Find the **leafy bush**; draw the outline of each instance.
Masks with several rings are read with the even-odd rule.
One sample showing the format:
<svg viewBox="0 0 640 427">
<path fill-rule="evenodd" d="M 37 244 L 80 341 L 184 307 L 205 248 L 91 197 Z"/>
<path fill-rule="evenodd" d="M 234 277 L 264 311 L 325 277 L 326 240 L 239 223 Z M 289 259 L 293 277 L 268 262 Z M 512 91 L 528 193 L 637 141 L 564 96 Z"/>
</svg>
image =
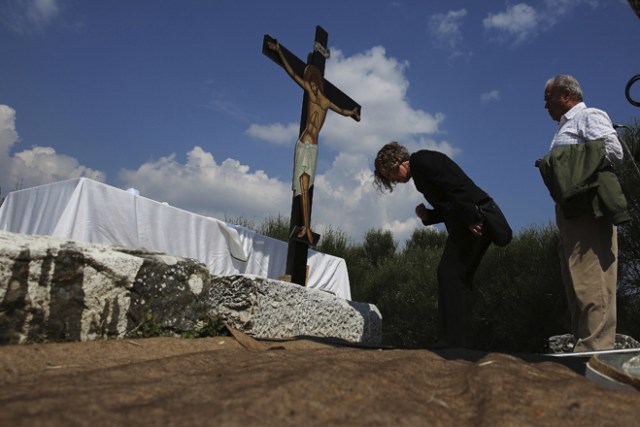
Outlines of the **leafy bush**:
<svg viewBox="0 0 640 427">
<path fill-rule="evenodd" d="M 619 135 L 625 147 L 625 159 L 622 165 L 618 166 L 616 170 L 628 203 L 628 211 L 632 221 L 618 227 L 619 262 L 618 279 L 618 305 L 617 309 L 618 321 L 618 332 L 636 337 L 640 336 L 640 173 L 639 169 L 640 159 L 640 125 L 637 120 Z"/>
<path fill-rule="evenodd" d="M 569 320 L 565 294 L 560 272 L 560 262 L 557 254 L 558 234 L 554 226 L 548 225 L 542 228 L 529 228 L 517 234 L 507 247 L 490 247 L 477 272 L 474 290 L 477 345 L 484 348 L 514 351 L 542 351 L 548 337 L 569 332 Z"/>
</svg>

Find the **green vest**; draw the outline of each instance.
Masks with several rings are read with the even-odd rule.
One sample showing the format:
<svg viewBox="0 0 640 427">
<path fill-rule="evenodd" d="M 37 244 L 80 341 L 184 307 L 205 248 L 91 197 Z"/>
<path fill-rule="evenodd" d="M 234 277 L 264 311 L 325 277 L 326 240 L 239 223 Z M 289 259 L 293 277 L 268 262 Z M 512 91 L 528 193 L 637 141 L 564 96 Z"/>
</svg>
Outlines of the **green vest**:
<svg viewBox="0 0 640 427">
<path fill-rule="evenodd" d="M 597 140 L 579 144 L 573 144 L 557 147 L 537 163 L 544 182 L 555 202 L 560 205 L 566 219 L 577 217 L 588 212 L 593 212 L 596 218 L 608 217 L 616 226 L 630 220 L 627 210 L 627 202 L 617 177 L 611 168 L 602 168 L 606 153 L 603 140 Z"/>
</svg>

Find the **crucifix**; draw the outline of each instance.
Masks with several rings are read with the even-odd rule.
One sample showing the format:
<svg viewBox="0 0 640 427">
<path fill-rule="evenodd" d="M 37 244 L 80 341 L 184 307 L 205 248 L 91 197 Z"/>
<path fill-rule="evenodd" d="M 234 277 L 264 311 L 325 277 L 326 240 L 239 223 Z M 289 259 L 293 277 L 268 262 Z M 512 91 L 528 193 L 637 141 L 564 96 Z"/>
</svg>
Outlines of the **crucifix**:
<svg viewBox="0 0 640 427">
<path fill-rule="evenodd" d="M 316 246 L 320 236 L 312 231 L 310 223 L 314 180 L 317 161 L 318 137 L 329 109 L 345 116 L 360 120 L 360 105 L 354 101 L 324 78 L 325 61 L 329 57 L 328 40 L 328 33 L 317 25 L 315 37 L 314 50 L 308 55 L 306 64 L 285 48 L 275 39 L 266 34 L 263 39 L 262 52 L 286 70 L 289 75 L 304 91 L 299 134 L 295 147 L 292 189 L 293 195 L 286 270 L 286 274 L 291 276 L 291 282 L 305 286 L 307 273 L 306 266 L 309 246 Z"/>
</svg>

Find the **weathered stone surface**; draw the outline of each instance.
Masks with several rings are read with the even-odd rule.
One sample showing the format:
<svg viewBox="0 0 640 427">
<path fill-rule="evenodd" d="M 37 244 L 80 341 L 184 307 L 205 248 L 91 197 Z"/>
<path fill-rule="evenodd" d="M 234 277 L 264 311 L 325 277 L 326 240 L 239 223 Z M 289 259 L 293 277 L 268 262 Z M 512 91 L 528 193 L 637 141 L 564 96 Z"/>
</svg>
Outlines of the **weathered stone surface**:
<svg viewBox="0 0 640 427">
<path fill-rule="evenodd" d="M 0 343 L 84 341 L 113 337 L 118 338 L 195 332 L 202 323 L 219 316 L 241 331 L 264 338 L 278 338 L 305 335 L 339 338 L 356 342 L 379 343 L 381 333 L 379 312 L 374 306 L 349 302 L 325 293 L 282 282 L 245 276 L 213 277 L 203 263 L 197 261 L 141 249 L 122 248 L 68 241 L 51 237 L 22 235 L 0 231 Z M 313 316 L 329 316 L 324 319 Z"/>
<path fill-rule="evenodd" d="M 572 352 L 575 344 L 575 337 L 571 334 L 564 334 L 550 337 L 548 340 L 548 353 L 563 353 Z M 623 349 L 640 348 L 640 342 L 629 336 L 621 334 L 616 334 L 614 349 Z"/>
<path fill-rule="evenodd" d="M 83 341 L 112 337 L 135 336 L 142 329 L 154 327 L 158 330 L 180 332 L 192 330 L 197 321 L 209 315 L 199 295 L 211 284 L 209 271 L 201 264 L 195 261 L 140 249 L 136 250 L 75 242 L 43 236 L 29 236 L 0 231 L 0 343 Z"/>
<path fill-rule="evenodd" d="M 367 304 L 343 300 L 318 290 L 304 288 L 298 285 L 252 276 L 237 276 L 217 277 L 211 289 L 211 307 L 216 307 L 216 311 L 231 326 L 258 338 L 285 338 L 297 336 L 339 337 L 348 341 L 380 345 L 382 322 L 381 315 L 375 306 Z"/>
</svg>

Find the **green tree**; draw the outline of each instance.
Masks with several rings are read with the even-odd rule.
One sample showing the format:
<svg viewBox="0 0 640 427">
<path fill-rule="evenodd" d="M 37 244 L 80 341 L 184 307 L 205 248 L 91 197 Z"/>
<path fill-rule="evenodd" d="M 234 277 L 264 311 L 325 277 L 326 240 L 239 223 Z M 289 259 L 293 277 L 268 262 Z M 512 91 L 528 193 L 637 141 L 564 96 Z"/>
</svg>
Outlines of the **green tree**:
<svg viewBox="0 0 640 427">
<path fill-rule="evenodd" d="M 275 239 L 287 242 L 289 239 L 289 225 L 290 219 L 279 214 L 276 217 L 272 216 L 268 217 L 257 229 L 256 231 L 261 234 Z"/>
<path fill-rule="evenodd" d="M 397 246 L 390 231 L 369 229 L 361 246 L 352 246 L 351 251 L 352 260 L 356 265 L 355 275 L 350 273 L 354 270 L 349 266 L 353 298 L 358 301 L 372 303 L 380 310 L 383 318 L 383 332 L 382 339 L 384 344 L 402 348 L 413 348 L 424 347 L 435 340 L 436 327 L 437 301 L 436 269 L 446 238 L 445 234 L 426 228 L 422 228 L 415 231 L 402 252 L 397 253 Z"/>
<path fill-rule="evenodd" d="M 351 287 L 352 299 L 362 302 L 376 304 L 379 292 L 384 288 L 373 282 L 373 277 L 377 272 L 379 266 L 387 259 L 393 259 L 397 245 L 390 231 L 370 229 L 365 234 L 363 244 L 351 246 L 348 252 L 347 265 Z"/>
<path fill-rule="evenodd" d="M 627 125 L 619 135 L 625 149 L 625 161 L 616 170 L 628 203 L 628 211 L 632 220 L 618 227 L 619 262 L 618 281 L 618 331 L 635 337 L 640 337 L 640 173 L 639 169 L 640 161 L 640 124 L 636 119 L 634 123 Z"/>
<path fill-rule="evenodd" d="M 382 340 L 384 344 L 402 348 L 411 348 L 424 347 L 435 339 L 435 318 L 437 306 L 436 299 L 435 270 L 437 263 L 425 261 L 423 254 L 418 252 L 384 260 L 369 277 L 369 282 L 375 290 L 373 302 L 380 311 L 383 319 Z"/>
<path fill-rule="evenodd" d="M 376 268 L 385 260 L 391 257 L 393 257 L 397 248 L 397 243 L 394 241 L 392 232 L 388 230 L 376 229 L 370 229 L 365 234 L 362 247 L 363 255 L 371 267 Z"/>
<path fill-rule="evenodd" d="M 390 302 L 398 309 L 396 313 L 389 313 L 384 321 L 390 325 L 384 331 L 383 338 L 394 345 L 405 347 L 425 347 L 437 340 L 438 287 L 437 280 L 437 270 L 448 235 L 433 228 L 421 227 L 415 230 L 407 241 L 401 253 L 394 259 L 393 264 L 398 273 L 403 280 L 399 282 Z"/>
<path fill-rule="evenodd" d="M 569 332 L 569 320 L 565 294 L 560 272 L 560 263 L 557 251 L 559 235 L 555 226 L 550 224 L 542 228 L 532 227 L 517 234 L 509 245 L 505 247 L 490 246 L 477 272 L 474 286 L 476 339 L 478 347 L 512 351 L 543 351 L 548 337 Z"/>
<path fill-rule="evenodd" d="M 224 220 L 225 222 L 243 227 L 252 230 L 256 231 L 256 227 L 253 221 L 241 216 L 236 217 L 232 216 L 229 216 L 225 215 Z"/>
<path fill-rule="evenodd" d="M 351 246 L 347 234 L 342 230 L 329 227 L 323 233 L 316 249 L 317 251 L 339 257 L 344 258 L 348 258 L 350 255 Z"/>
<path fill-rule="evenodd" d="M 409 239 L 405 244 L 405 252 L 418 251 L 422 250 L 425 251 L 439 251 L 441 254 L 447 239 L 447 234 L 430 227 L 422 227 L 414 230 L 414 231 Z"/>
</svg>

